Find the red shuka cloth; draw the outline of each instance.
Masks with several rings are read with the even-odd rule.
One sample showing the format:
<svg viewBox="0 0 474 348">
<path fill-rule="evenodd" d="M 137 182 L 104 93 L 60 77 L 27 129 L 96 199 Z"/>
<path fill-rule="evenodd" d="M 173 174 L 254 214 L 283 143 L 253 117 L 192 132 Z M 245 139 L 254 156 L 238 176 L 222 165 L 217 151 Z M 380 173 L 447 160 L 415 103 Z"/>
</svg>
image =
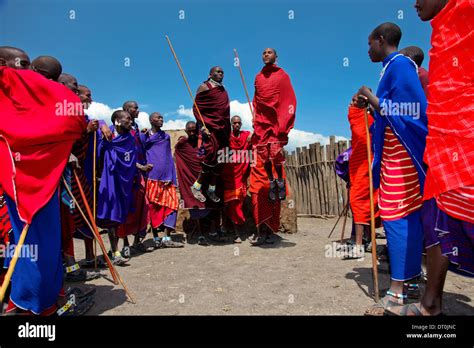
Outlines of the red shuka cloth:
<svg viewBox="0 0 474 348">
<path fill-rule="evenodd" d="M 349 162 L 350 192 L 350 205 L 353 215 L 354 224 L 370 224 L 370 203 L 369 180 L 369 163 L 367 157 L 367 138 L 365 122 L 364 109 L 353 106 L 349 106 L 348 117 L 351 129 L 352 139 L 352 153 Z M 378 203 L 377 201 L 378 191 L 374 190 L 374 196 L 375 217 L 378 217 Z M 369 115 L 369 127 L 373 124 L 373 119 Z M 373 155 L 371 161 L 373 160 Z"/>
<path fill-rule="evenodd" d="M 203 82 L 210 88 L 196 95 L 195 101 L 203 118 L 207 128 L 212 132 L 224 132 L 224 136 L 228 139 L 231 130 L 230 121 L 230 104 L 227 92 L 223 86 L 216 87 L 212 86 L 208 81 Z M 193 113 L 198 123 L 202 124 L 201 119 L 196 109 L 196 106 L 193 106 Z"/>
<path fill-rule="evenodd" d="M 254 144 L 259 145 L 275 142 L 280 142 L 284 147 L 288 142 L 288 135 L 290 131 L 294 126 L 296 107 L 296 97 L 288 74 L 281 68 L 275 65 L 265 66 L 257 75 L 255 79 L 255 91 L 253 104 L 255 115 L 253 122 L 254 132 L 254 136 L 253 140 Z"/>
<path fill-rule="evenodd" d="M 180 196 L 184 203 L 184 208 L 191 209 L 191 208 L 202 209 L 206 207 L 204 203 L 198 201 L 193 195 L 190 188 L 197 178 L 201 170 L 201 165 L 198 156 L 198 148 L 197 143 L 190 143 L 188 137 L 184 136 L 180 138 L 175 146 L 175 156 Z"/>
<path fill-rule="evenodd" d="M 240 191 L 247 186 L 247 182 L 251 157 L 251 147 L 247 140 L 251 133 L 248 131 L 241 131 L 238 138 L 231 133 L 229 149 L 234 151 L 234 154 L 225 159 L 227 161 L 223 165 L 221 175 L 223 181 L 224 191 L 224 201 L 225 203 L 235 199 L 239 199 L 240 197 L 239 191 Z"/>
<path fill-rule="evenodd" d="M 86 127 L 86 123 L 79 97 L 61 84 L 48 80 L 39 74 L 29 70 L 17 70 L 6 67 L 0 67 L 0 133 L 0 184 L 11 198 L 15 200 L 20 218 L 27 223 L 31 223 L 32 219 L 36 212 L 49 201 L 56 189 L 72 148 L 74 141 L 80 138 Z"/>
<path fill-rule="evenodd" d="M 280 220 L 281 204 L 278 200 L 272 204 L 269 200 L 268 195 L 270 184 L 267 173 L 264 168 L 264 164 L 260 161 L 256 161 L 252 167 L 251 165 L 250 180 L 250 186 L 249 190 L 252 197 L 253 213 L 256 225 L 258 226 L 264 223 L 274 232 L 278 232 L 280 225 Z M 283 167 L 283 178 L 286 178 L 286 174 Z M 273 167 L 273 174 L 276 178 L 277 174 Z M 287 184 L 287 196 L 289 192 Z"/>
<path fill-rule="evenodd" d="M 428 119 L 428 130 L 424 159 L 429 168 L 427 173 L 424 191 L 424 199 L 428 200 L 441 194 L 462 187 L 474 185 L 474 56 L 471 51 L 474 46 L 474 6 L 472 1 L 462 0 L 450 0 L 446 5 L 431 22 L 432 30 L 429 70 L 428 99 L 427 115 Z"/>
</svg>

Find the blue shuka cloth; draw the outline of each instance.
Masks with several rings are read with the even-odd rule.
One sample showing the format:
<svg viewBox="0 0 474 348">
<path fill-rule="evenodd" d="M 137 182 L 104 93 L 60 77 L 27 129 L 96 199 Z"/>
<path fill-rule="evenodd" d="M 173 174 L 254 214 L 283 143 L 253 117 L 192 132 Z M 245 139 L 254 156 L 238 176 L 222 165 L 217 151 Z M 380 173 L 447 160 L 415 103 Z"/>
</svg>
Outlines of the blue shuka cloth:
<svg viewBox="0 0 474 348">
<path fill-rule="evenodd" d="M 421 191 L 423 189 L 426 172 L 426 167 L 423 162 L 423 155 L 426 143 L 427 127 L 427 118 L 426 113 L 427 101 L 417 73 L 416 64 L 398 52 L 394 52 L 384 59 L 383 66 L 386 70 L 381 79 L 376 94 L 379 99 L 379 107 L 386 106 L 389 112 L 381 113 L 375 112 L 372 141 L 374 156 L 372 168 L 374 188 L 379 188 L 382 156 L 385 132 L 385 128 L 389 126 L 397 138 L 407 151 L 411 158 L 417 170 Z M 403 112 L 408 102 L 414 109 L 406 115 L 397 115 L 396 107 Z"/>
<path fill-rule="evenodd" d="M 36 248 L 36 256 L 34 252 L 27 257 L 19 257 L 11 280 L 12 284 L 10 299 L 19 308 L 38 314 L 56 304 L 57 299 L 63 283 L 63 271 L 61 249 L 61 240 L 60 207 L 59 193 L 57 191 L 45 206 L 36 213 L 29 228 L 24 244 L 24 256 L 28 256 L 25 248 Z M 14 246 L 19 240 L 24 224 L 19 218 L 15 202 L 6 195 L 6 200 L 13 232 L 10 242 Z M 12 254 L 5 261 L 5 269 L 9 266 Z"/>
<path fill-rule="evenodd" d="M 386 126 L 390 127 L 397 138 L 407 151 L 417 171 L 422 195 L 426 171 L 426 167 L 423 162 L 423 155 L 425 147 L 427 131 L 426 98 L 418 76 L 416 64 L 410 59 L 402 55 L 398 52 L 394 52 L 384 59 L 381 79 L 376 94 L 379 99 L 380 112 L 376 111 L 372 131 L 372 142 L 374 157 L 372 168 L 374 189 L 380 187 L 381 166 Z M 390 258 L 391 278 L 399 281 L 408 280 L 419 275 L 421 271 L 421 260 L 423 244 L 423 232 L 420 209 L 405 217 L 394 221 L 382 221 L 386 233 L 388 250 Z"/>
</svg>

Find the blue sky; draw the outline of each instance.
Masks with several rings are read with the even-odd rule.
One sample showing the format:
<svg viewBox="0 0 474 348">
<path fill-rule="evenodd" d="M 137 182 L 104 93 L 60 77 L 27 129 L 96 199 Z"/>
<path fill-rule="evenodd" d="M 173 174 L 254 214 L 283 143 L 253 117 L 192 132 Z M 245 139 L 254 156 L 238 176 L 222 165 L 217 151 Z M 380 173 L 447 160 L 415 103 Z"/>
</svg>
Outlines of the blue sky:
<svg viewBox="0 0 474 348">
<path fill-rule="evenodd" d="M 261 53 L 265 47 L 276 47 L 279 57 L 279 63 L 290 75 L 298 100 L 295 128 L 301 131 L 299 141 L 318 139 L 315 134 L 351 136 L 346 114 L 350 98 L 363 83 L 376 89 L 381 66 L 370 62 L 367 53 L 367 36 L 376 25 L 388 21 L 396 22 L 403 30 L 401 46 L 416 45 L 424 49 L 426 57 L 423 65 L 427 67 L 431 26 L 419 20 L 413 7 L 415 0 L 249 0 L 236 1 L 192 0 L 184 1 L 156 0 L 0 0 L 0 45 L 9 45 L 22 48 L 33 58 L 40 55 L 53 55 L 62 62 L 64 71 L 75 75 L 79 81 L 92 89 L 94 100 L 113 109 L 119 107 L 125 100 L 136 99 L 144 112 L 161 111 L 168 121 L 187 119 L 189 112 L 177 112 L 180 106 L 191 108 L 191 101 L 165 39 L 165 34 L 169 34 L 194 93 L 199 83 L 206 79 L 210 66 L 221 65 L 225 72 L 224 82 L 236 111 L 246 112 L 246 100 L 239 73 L 233 64 L 233 47 L 238 50 L 249 90 L 252 98 L 254 76 L 262 68 Z M 130 58 L 130 67 L 125 66 L 126 58 Z M 350 64 L 346 68 L 343 64 L 345 57 Z M 294 11 L 294 19 L 289 18 L 289 11 Z M 180 11 L 184 11 L 184 19 L 179 19 Z"/>
</svg>

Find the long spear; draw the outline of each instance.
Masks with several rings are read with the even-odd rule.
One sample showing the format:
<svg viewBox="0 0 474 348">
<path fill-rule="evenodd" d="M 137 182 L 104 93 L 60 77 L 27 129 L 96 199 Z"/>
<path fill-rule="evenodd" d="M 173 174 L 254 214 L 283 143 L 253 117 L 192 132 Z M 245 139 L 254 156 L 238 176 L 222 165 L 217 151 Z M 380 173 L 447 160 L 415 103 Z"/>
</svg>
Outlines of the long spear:
<svg viewBox="0 0 474 348">
<path fill-rule="evenodd" d="M 204 131 L 205 129 L 208 133 L 209 132 L 205 124 L 204 120 L 193 95 L 183 70 L 178 59 L 170 40 L 168 36 L 167 35 L 165 36 L 173 55 L 176 62 L 181 73 L 191 98 L 200 118 L 203 125 Z"/>
<path fill-rule="evenodd" d="M 369 178 L 370 207 L 371 229 L 372 251 L 372 258 L 373 278 L 375 297 L 375 301 L 378 302 L 379 300 L 378 269 L 377 264 L 377 247 L 375 229 L 375 214 L 374 210 L 373 189 L 372 162 L 372 155 L 370 137 L 369 131 L 368 110 L 369 109 L 365 108 L 364 113 L 366 133 L 367 155 L 368 160 Z"/>
<path fill-rule="evenodd" d="M 18 243 L 15 248 L 14 254 L 10 263 L 6 274 L 0 290 L 0 303 L 2 303 L 4 299 L 5 294 L 9 284 L 16 265 L 19 255 L 23 245 L 30 225 L 29 224 L 25 224 L 25 225 L 20 236 Z"/>
<path fill-rule="evenodd" d="M 245 80 L 241 66 L 240 59 L 238 55 L 237 51 L 234 47 L 234 54 L 237 61 L 240 74 L 244 89 L 247 99 L 248 103 L 252 116 L 252 122 L 254 118 L 254 113 L 250 99 L 246 84 Z"/>
</svg>

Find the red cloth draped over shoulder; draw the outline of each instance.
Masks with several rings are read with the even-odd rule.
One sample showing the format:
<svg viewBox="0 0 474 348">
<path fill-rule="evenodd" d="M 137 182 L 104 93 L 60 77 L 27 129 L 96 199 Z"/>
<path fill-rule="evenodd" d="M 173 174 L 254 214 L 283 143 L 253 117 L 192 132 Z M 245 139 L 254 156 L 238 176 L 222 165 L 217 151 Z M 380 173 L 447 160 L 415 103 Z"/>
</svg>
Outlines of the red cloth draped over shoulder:
<svg viewBox="0 0 474 348">
<path fill-rule="evenodd" d="M 251 146 L 247 140 L 251 133 L 248 131 L 241 131 L 238 137 L 231 134 L 229 148 L 235 152 L 230 158 L 226 158 L 226 162 L 222 168 L 221 177 L 223 181 L 224 191 L 224 202 L 228 202 L 228 201 L 241 198 L 241 193 L 245 194 L 246 187 L 247 185 L 248 171 L 251 159 Z"/>
<path fill-rule="evenodd" d="M 198 148 L 197 144 L 192 144 L 187 137 L 184 136 L 180 138 L 175 146 L 175 156 L 178 181 L 180 196 L 184 203 L 184 208 L 189 209 L 195 208 L 198 209 L 202 209 L 206 208 L 205 203 L 199 202 L 193 195 L 190 188 L 198 177 L 201 170 L 201 165 L 198 156 Z"/>
<path fill-rule="evenodd" d="M 281 68 L 275 65 L 270 65 L 263 68 L 257 75 L 255 79 L 255 92 L 253 104 L 255 115 L 253 124 L 254 128 L 254 144 L 260 145 L 275 142 L 281 142 L 282 146 L 288 144 L 288 135 L 290 131 L 294 126 L 296 107 L 296 97 L 288 74 Z"/>
<path fill-rule="evenodd" d="M 212 132 L 223 132 L 222 137 L 229 138 L 231 129 L 230 122 L 230 104 L 227 92 L 223 86 L 214 87 L 207 81 L 205 82 L 209 89 L 199 93 L 196 96 L 195 101 L 204 120 L 206 127 Z M 193 112 L 198 123 L 202 123 L 199 115 L 196 109 L 196 106 L 193 106 Z"/>
<path fill-rule="evenodd" d="M 474 2 L 466 0 L 450 0 L 446 5 L 431 22 L 432 30 L 429 70 L 428 99 L 427 115 L 428 119 L 428 130 L 424 159 L 428 166 L 424 194 L 424 200 L 436 197 L 445 192 L 468 186 L 474 186 L 474 57 L 472 50 L 474 43 Z"/>
<path fill-rule="evenodd" d="M 39 74 L 29 70 L 17 70 L 6 67 L 0 67 L 0 151 L 0 182 L 8 196 L 15 200 L 20 218 L 27 223 L 31 223 L 34 214 L 48 202 L 56 189 L 72 148 L 73 142 L 80 138 L 86 127 L 86 123 L 80 98 L 61 84 L 48 80 Z"/>
<path fill-rule="evenodd" d="M 364 109 L 353 106 L 349 106 L 348 117 L 351 129 L 352 141 L 352 153 L 349 162 L 350 190 L 350 206 L 353 213 L 354 222 L 358 224 L 370 224 L 370 203 L 369 180 L 369 166 L 367 156 L 367 138 L 365 122 Z M 374 192 L 374 206 L 376 210 L 375 216 L 378 217 L 377 189 Z M 369 128 L 373 123 L 373 118 L 369 116 Z M 374 160 L 372 156 L 371 161 Z"/>
</svg>

